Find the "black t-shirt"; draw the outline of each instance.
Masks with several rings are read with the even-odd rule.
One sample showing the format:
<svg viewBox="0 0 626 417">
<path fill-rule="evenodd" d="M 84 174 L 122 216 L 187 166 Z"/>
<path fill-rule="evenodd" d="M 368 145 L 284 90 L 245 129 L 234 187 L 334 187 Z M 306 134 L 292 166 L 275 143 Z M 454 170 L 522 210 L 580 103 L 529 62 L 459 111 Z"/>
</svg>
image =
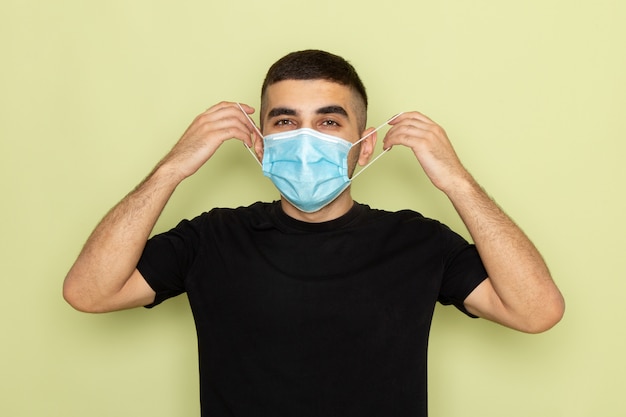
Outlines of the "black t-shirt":
<svg viewBox="0 0 626 417">
<path fill-rule="evenodd" d="M 464 312 L 463 301 L 487 275 L 475 248 L 442 224 L 411 211 L 387 212 L 356 203 L 346 215 L 325 223 L 304 223 L 287 216 L 276 201 L 233 209 L 215 209 L 190 221 L 182 221 L 175 229 L 150 239 L 137 268 L 157 294 L 154 305 L 183 292 L 187 293 L 196 324 L 199 347 L 202 416 L 325 416 L 404 416 L 419 417 L 427 415 L 426 369 L 428 336 L 435 303 L 454 304 Z"/>
</svg>

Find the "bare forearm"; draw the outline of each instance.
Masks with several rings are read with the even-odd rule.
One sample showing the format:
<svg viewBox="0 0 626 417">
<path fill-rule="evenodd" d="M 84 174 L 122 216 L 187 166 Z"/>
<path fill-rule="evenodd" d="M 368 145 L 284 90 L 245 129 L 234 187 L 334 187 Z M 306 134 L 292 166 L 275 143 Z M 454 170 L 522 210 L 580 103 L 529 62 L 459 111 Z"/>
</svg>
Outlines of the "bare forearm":
<svg viewBox="0 0 626 417">
<path fill-rule="evenodd" d="M 503 313 L 490 317 L 492 313 L 487 309 L 476 312 L 507 325 L 525 331 L 540 331 L 545 327 L 549 327 L 559 320 L 563 310 L 563 300 L 540 253 L 521 229 L 498 206 L 472 178 L 468 176 L 465 185 L 448 194 L 453 204 L 470 232 L 489 275 L 490 284 L 497 295 L 497 302 Z M 469 309 L 475 307 L 470 304 Z"/>
<path fill-rule="evenodd" d="M 251 125 L 249 119 L 241 110 L 250 114 L 254 112 L 253 108 L 243 104 L 221 102 L 197 116 L 176 144 L 147 178 L 107 214 L 90 236 L 78 258 L 66 277 L 63 288 L 64 297 L 71 305 L 80 310 L 94 312 L 110 311 L 144 305 L 152 301 L 155 294 L 137 270 L 136 266 L 150 234 L 164 207 L 177 186 L 182 180 L 194 174 L 214 153 L 223 142 L 230 139 L 239 139 L 249 147 L 253 146 L 253 138 L 260 139 Z"/>
<path fill-rule="evenodd" d="M 97 310 L 105 308 L 99 306 L 121 290 L 133 273 L 148 238 L 165 205 L 180 181 L 165 168 L 161 166 L 151 173 L 140 185 L 109 211 L 91 234 L 64 282 L 64 295 L 72 305 L 81 310 Z"/>
<path fill-rule="evenodd" d="M 535 332 L 546 330 L 560 320 L 564 307 L 563 299 L 537 249 L 521 230 L 488 196 L 465 169 L 458 158 L 444 130 L 429 118 L 418 112 L 406 112 L 390 122 L 392 126 L 384 140 L 384 146 L 404 145 L 410 147 L 433 184 L 448 196 L 467 227 L 477 247 L 489 277 L 466 298 L 465 305 L 470 312 L 522 331 Z"/>
<path fill-rule="evenodd" d="M 108 311 L 144 305 L 152 301 L 154 292 L 135 268 L 150 234 L 164 207 L 179 183 L 196 172 L 214 153 L 223 142 L 232 138 L 241 140 L 249 147 L 253 146 L 253 138 L 260 140 L 249 120 L 241 110 L 250 114 L 254 112 L 253 108 L 243 104 L 221 102 L 197 116 L 176 144 L 147 178 L 108 213 L 92 233 L 64 282 L 63 295 L 71 305 L 80 310 L 96 312 Z"/>
</svg>

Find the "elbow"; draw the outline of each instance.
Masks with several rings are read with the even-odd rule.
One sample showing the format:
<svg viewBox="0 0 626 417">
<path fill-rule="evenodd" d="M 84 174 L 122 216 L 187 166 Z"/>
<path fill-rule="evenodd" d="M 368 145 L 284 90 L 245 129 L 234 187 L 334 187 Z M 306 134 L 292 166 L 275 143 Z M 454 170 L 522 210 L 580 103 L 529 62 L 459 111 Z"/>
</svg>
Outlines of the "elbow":
<svg viewBox="0 0 626 417">
<path fill-rule="evenodd" d="M 531 320 L 530 319 L 525 329 L 521 329 L 525 332 L 532 334 L 538 334 L 549 330 L 561 321 L 565 312 L 565 300 L 559 292 L 550 302 L 543 306 L 540 312 Z"/>
<path fill-rule="evenodd" d="M 72 290 L 64 286 L 63 291 L 63 298 L 71 307 L 80 312 L 89 313 L 95 312 L 92 306 L 91 306 L 82 299 L 79 294 Z"/>
<path fill-rule="evenodd" d="M 88 293 L 73 282 L 69 275 L 65 280 L 63 285 L 62 294 L 64 299 L 71 307 L 80 312 L 89 313 L 98 313 L 102 312 L 98 307 L 96 303 L 94 303 Z"/>
</svg>

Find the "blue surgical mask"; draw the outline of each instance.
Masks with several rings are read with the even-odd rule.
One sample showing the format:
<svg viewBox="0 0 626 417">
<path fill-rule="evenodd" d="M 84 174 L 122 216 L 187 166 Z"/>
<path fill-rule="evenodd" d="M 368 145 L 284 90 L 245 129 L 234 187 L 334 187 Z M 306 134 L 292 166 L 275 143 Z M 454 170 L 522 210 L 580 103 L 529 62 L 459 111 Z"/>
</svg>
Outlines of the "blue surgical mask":
<svg viewBox="0 0 626 417">
<path fill-rule="evenodd" d="M 322 133 L 312 129 L 304 128 L 263 136 L 264 144 L 264 152 L 262 164 L 263 174 L 269 178 L 285 199 L 302 212 L 310 213 L 318 211 L 333 201 L 346 189 L 351 185 L 351 181 L 385 153 L 383 152 L 350 179 L 348 169 L 348 154 L 352 148 L 388 123 L 390 120 L 354 143 L 338 137 Z"/>
<path fill-rule="evenodd" d="M 318 211 L 336 198 L 349 186 L 351 181 L 348 175 L 347 156 L 353 145 L 344 139 L 325 134 L 308 128 L 303 128 L 295 130 L 264 136 L 264 153 L 262 167 L 264 175 L 270 178 L 283 197 L 301 211 L 309 213 Z"/>
</svg>

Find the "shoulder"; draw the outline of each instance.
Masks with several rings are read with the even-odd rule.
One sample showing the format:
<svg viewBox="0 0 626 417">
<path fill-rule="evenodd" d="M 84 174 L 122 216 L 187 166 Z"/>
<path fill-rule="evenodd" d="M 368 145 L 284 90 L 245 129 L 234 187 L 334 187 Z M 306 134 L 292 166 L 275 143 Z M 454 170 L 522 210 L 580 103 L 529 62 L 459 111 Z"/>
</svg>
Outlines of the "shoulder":
<svg viewBox="0 0 626 417">
<path fill-rule="evenodd" d="M 265 202 L 257 202 L 250 205 L 230 208 L 228 207 L 216 207 L 202 213 L 190 220 L 183 220 L 183 222 L 189 221 L 193 223 L 209 222 L 227 219 L 265 219 L 272 216 L 276 207 L 276 202 L 269 203 Z"/>
<path fill-rule="evenodd" d="M 419 212 L 409 209 L 405 209 L 394 211 L 372 208 L 366 204 L 356 203 L 360 206 L 361 214 L 361 220 L 367 222 L 373 222 L 386 223 L 390 225 L 395 225 L 410 227 L 433 227 L 437 228 L 442 227 L 447 228 L 444 224 L 434 219 L 426 217 Z"/>
<path fill-rule="evenodd" d="M 378 239 L 389 244 L 393 241 L 405 246 L 422 245 L 427 242 L 434 247 L 439 247 L 446 246 L 451 239 L 455 240 L 457 235 L 449 228 L 444 224 L 434 219 L 426 217 L 417 211 L 406 209 L 395 211 L 391 211 L 371 208 L 366 205 L 360 204 L 362 208 L 362 212 L 355 227 L 365 229 L 370 235 L 372 239 Z"/>
<path fill-rule="evenodd" d="M 199 231 L 221 230 L 244 229 L 253 228 L 251 229 L 264 228 L 275 223 L 276 203 L 257 202 L 247 206 L 242 206 L 233 208 L 221 207 L 217 207 L 202 213 L 190 220 L 182 220 L 176 228 L 180 228 L 195 229 Z"/>
</svg>

